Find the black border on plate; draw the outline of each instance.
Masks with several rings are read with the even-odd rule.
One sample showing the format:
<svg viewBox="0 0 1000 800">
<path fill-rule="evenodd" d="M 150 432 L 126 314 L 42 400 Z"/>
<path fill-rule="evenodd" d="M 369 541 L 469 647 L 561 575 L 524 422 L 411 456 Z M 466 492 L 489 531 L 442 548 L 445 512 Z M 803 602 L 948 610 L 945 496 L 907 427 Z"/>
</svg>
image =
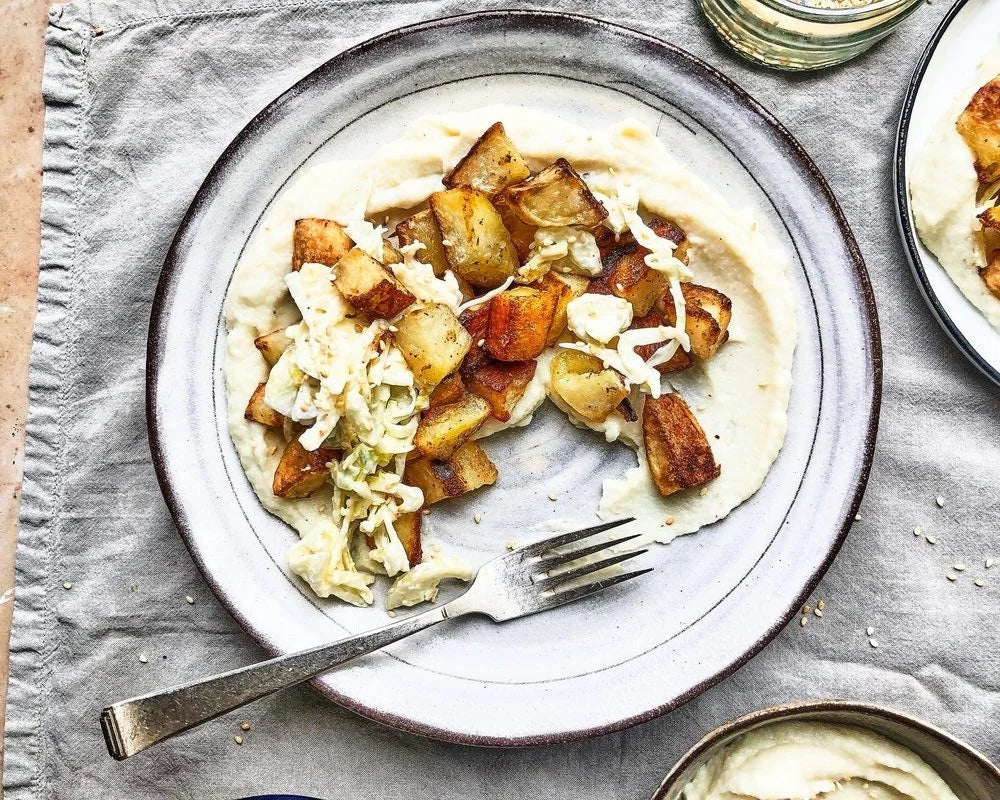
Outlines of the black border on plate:
<svg viewBox="0 0 1000 800">
<path fill-rule="evenodd" d="M 863 309 L 870 331 L 873 393 L 859 479 L 849 507 L 826 559 L 809 579 L 797 599 L 747 652 L 716 674 L 667 703 L 643 713 L 600 726 L 560 734 L 516 737 L 471 736 L 424 724 L 372 709 L 313 681 L 313 686 L 328 699 L 366 718 L 401 730 L 456 744 L 493 747 L 527 747 L 575 741 L 615 732 L 656 718 L 679 707 L 739 670 L 767 645 L 797 613 L 831 565 L 847 537 L 864 494 L 872 466 L 881 405 L 883 364 L 880 331 L 875 299 L 863 257 L 840 206 L 821 172 L 799 143 L 775 117 L 733 81 L 713 67 L 679 47 L 627 27 L 583 15 L 545 11 L 501 9 L 443 17 L 385 32 L 339 53 L 296 82 L 251 119 L 215 162 L 186 212 L 167 253 L 153 302 L 147 345 L 146 420 L 153 465 L 167 505 L 182 539 L 212 590 L 240 626 L 272 656 L 283 654 L 261 636 L 241 612 L 237 599 L 226 596 L 204 567 L 196 546 L 185 527 L 179 499 L 175 494 L 155 422 L 159 361 L 161 317 L 165 312 L 165 299 L 183 239 L 206 199 L 208 187 L 220 179 L 229 162 L 236 158 L 243 136 L 266 119 L 280 104 L 333 65 L 348 67 L 352 59 L 380 46 L 392 47 L 396 39 L 417 32 L 436 31 L 467 20 L 520 18 L 541 27 L 556 27 L 566 22 L 603 28 L 619 35 L 636 38 L 661 51 L 666 59 L 684 60 L 708 80 L 724 87 L 735 99 L 766 122 L 786 144 L 788 159 L 813 180 L 829 205 L 846 245 L 863 297 Z"/>
<path fill-rule="evenodd" d="M 932 288 L 921 258 L 916 233 L 910 220 L 910 208 L 908 190 L 906 183 L 905 166 L 910 122 L 915 101 L 930 62 L 947 29 L 970 0 L 958 0 L 941 21 L 921 55 L 908 86 L 898 123 L 894 155 L 893 181 L 897 224 L 904 246 L 905 253 L 921 294 L 938 323 L 955 345 L 972 363 L 978 370 L 995 383 L 1000 385 L 1000 367 L 992 365 L 975 349 L 962 332 L 961 328 L 947 312 Z"/>
</svg>

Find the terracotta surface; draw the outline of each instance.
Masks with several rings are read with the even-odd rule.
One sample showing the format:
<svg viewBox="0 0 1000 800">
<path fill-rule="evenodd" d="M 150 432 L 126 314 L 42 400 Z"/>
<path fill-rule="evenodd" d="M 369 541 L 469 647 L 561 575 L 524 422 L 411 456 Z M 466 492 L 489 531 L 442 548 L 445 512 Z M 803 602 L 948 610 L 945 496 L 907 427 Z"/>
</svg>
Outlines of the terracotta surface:
<svg viewBox="0 0 1000 800">
<path fill-rule="evenodd" d="M 10 621 L 13 608 L 14 558 L 16 543 L 27 399 L 27 380 L 32 325 L 35 316 L 39 241 L 39 211 L 41 176 L 41 139 L 43 108 L 40 92 L 43 57 L 43 40 L 49 0 L 5 0 L 0 5 L 0 644 L 0 722 L 6 701 Z"/>
</svg>

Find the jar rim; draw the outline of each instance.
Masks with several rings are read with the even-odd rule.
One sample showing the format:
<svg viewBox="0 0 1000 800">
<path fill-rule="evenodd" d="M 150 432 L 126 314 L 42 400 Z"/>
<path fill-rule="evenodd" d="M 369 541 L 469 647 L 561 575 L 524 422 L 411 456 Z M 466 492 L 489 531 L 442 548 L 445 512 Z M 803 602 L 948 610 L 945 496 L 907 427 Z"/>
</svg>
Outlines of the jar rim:
<svg viewBox="0 0 1000 800">
<path fill-rule="evenodd" d="M 859 6 L 830 8 L 810 6 L 795 0 L 756 0 L 774 10 L 806 21 L 834 24 L 864 20 L 882 15 L 888 11 L 901 10 L 918 4 L 923 0 L 879 0 Z"/>
</svg>

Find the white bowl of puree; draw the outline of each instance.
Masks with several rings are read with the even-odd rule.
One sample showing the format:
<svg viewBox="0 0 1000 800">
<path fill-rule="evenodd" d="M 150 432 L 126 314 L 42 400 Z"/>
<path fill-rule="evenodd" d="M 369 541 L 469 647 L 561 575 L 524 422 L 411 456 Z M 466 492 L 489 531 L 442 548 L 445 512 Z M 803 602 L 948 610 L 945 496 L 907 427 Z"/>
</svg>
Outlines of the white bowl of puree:
<svg viewBox="0 0 1000 800">
<path fill-rule="evenodd" d="M 1000 797 L 1000 770 L 982 754 L 940 728 L 899 711 L 870 704 L 841 700 L 802 701 L 758 710 L 718 727 L 690 749 L 668 774 L 651 800 L 866 800 L 995 800 Z"/>
</svg>

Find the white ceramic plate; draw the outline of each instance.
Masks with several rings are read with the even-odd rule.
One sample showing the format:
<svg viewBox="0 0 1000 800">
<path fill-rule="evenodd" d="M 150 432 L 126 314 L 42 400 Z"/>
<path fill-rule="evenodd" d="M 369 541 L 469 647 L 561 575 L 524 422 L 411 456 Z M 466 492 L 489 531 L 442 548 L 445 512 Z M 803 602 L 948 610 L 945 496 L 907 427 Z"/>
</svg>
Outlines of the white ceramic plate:
<svg viewBox="0 0 1000 800">
<path fill-rule="evenodd" d="M 910 263 L 920 289 L 932 312 L 948 335 L 975 366 L 1000 385 L 1000 334 L 966 298 L 917 235 L 909 199 L 908 183 L 913 161 L 939 121 L 944 109 L 959 92 L 972 85 L 980 62 L 986 53 L 1000 46 L 1000 0 L 959 0 L 947 14 L 930 41 L 916 68 L 904 103 L 897 135 L 894 172 L 897 219 Z"/>
<path fill-rule="evenodd" d="M 865 269 L 842 215 L 817 169 L 785 130 L 734 84 L 679 49 L 606 23 L 559 14 L 493 12 L 435 21 L 380 36 L 331 60 L 276 100 L 241 133 L 207 177 L 175 239 L 156 294 L 148 354 L 148 421 L 155 465 L 169 506 L 190 550 L 216 592 L 246 630 L 274 654 L 300 649 L 387 622 L 384 611 L 317 600 L 286 568 L 285 555 L 296 534 L 262 509 L 245 478 L 226 430 L 221 307 L 235 264 L 261 216 L 289 177 L 311 159 L 359 154 L 392 137 L 405 121 L 429 112 L 519 101 L 595 128 L 631 115 L 647 121 L 676 154 L 740 206 L 752 207 L 790 252 L 800 331 L 786 444 L 760 492 L 722 522 L 643 557 L 658 568 L 651 576 L 555 612 L 498 626 L 481 619 L 463 619 L 337 670 L 316 683 L 328 697 L 374 720 L 447 740 L 489 745 L 521 745 L 579 738 L 625 727 L 675 707 L 744 664 L 789 620 L 830 563 L 854 515 L 867 479 L 877 421 L 881 368 L 876 315 Z M 481 564 L 528 527 L 558 516 L 594 522 L 601 478 L 631 465 L 631 454 L 578 431 L 550 406 L 528 427 L 489 440 L 502 479 L 487 491 L 434 508 L 433 532 Z M 470 524 L 474 510 L 483 512 L 482 525 Z"/>
</svg>

